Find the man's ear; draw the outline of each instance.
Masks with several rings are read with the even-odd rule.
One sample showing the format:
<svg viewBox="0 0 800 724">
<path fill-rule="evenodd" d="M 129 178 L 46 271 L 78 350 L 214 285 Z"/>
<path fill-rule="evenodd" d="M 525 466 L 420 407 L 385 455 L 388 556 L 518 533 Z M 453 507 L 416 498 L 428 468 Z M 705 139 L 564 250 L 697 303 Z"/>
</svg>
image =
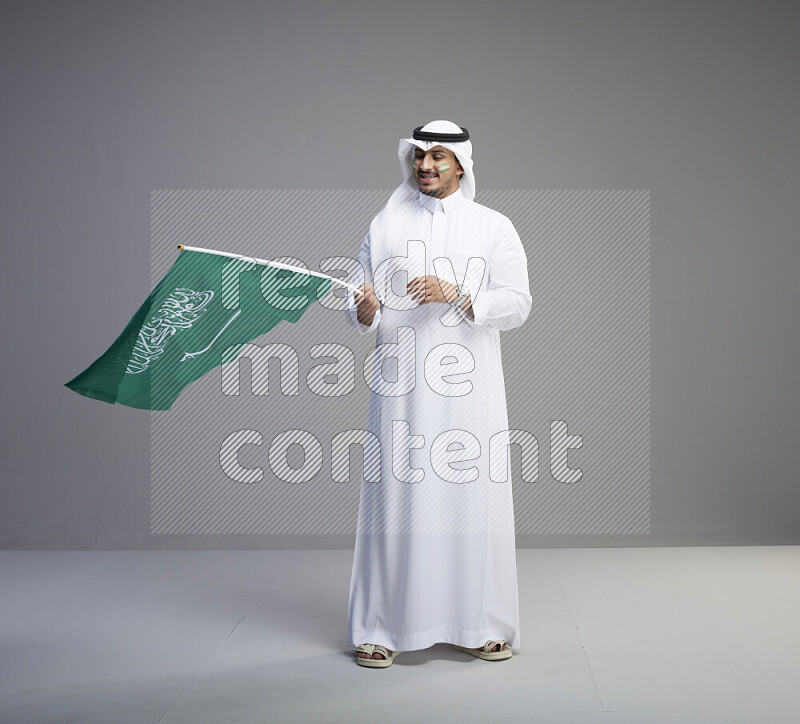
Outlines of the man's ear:
<svg viewBox="0 0 800 724">
<path fill-rule="evenodd" d="M 464 172 L 463 168 L 460 163 L 461 162 L 458 162 L 457 175 L 460 176 L 464 174 Z"/>
</svg>

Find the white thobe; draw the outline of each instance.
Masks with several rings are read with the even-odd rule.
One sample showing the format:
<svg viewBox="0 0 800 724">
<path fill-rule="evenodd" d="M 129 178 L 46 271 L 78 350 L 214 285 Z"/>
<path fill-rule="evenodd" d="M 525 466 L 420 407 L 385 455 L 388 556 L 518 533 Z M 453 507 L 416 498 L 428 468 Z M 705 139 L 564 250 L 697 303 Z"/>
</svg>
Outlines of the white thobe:
<svg viewBox="0 0 800 724">
<path fill-rule="evenodd" d="M 490 639 L 504 639 L 512 649 L 520 646 L 517 578 L 507 412 L 499 333 L 522 325 L 531 307 L 525 250 L 509 218 L 468 199 L 459 190 L 440 200 L 422 194 L 375 216 L 361 245 L 354 283 L 372 282 L 381 305 L 369 327 L 358 322 L 351 291 L 347 317 L 361 334 L 377 333 L 377 343 L 365 362 L 365 375 L 372 388 L 368 417 L 365 459 L 349 599 L 349 641 L 352 646 L 371 642 L 398 651 L 423 649 L 442 641 L 476 649 Z M 458 308 L 445 303 L 420 304 L 405 293 L 408 280 L 429 273 L 452 283 L 465 283 L 471 292 L 474 320 Z"/>
</svg>

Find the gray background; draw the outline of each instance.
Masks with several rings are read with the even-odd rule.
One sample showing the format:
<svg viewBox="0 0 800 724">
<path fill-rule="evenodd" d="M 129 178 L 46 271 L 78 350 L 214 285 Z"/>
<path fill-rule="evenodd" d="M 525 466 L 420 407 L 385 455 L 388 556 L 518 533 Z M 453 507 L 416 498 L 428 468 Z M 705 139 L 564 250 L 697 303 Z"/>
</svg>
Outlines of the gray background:
<svg viewBox="0 0 800 724">
<path fill-rule="evenodd" d="M 380 3 L 5 2 L 0 17 L 0 74 L 3 97 L 1 231 L 4 255 L 2 271 L 4 399 L 0 543 L 3 548 L 148 548 L 352 545 L 352 536 L 150 535 L 150 418 L 142 411 L 85 400 L 62 385 L 105 350 L 150 290 L 150 198 L 152 189 L 392 189 L 398 182 L 397 139 L 434 117 L 455 120 L 472 131 L 479 189 L 649 189 L 651 209 L 651 534 L 520 536 L 519 545 L 666 545 L 790 543 L 798 542 L 798 284 L 797 204 L 798 194 L 798 12 L 791 3 L 497 2 Z M 331 241 L 333 253 L 354 254 L 354 239 Z"/>
</svg>

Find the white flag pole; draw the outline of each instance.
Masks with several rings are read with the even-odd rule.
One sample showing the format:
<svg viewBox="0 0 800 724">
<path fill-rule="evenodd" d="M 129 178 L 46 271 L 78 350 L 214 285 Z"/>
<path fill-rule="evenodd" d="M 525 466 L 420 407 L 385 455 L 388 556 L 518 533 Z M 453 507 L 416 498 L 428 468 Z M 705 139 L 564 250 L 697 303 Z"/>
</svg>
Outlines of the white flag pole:
<svg viewBox="0 0 800 724">
<path fill-rule="evenodd" d="M 227 252 L 178 244 L 177 246 L 179 250 L 185 250 L 209 253 L 251 262 L 258 264 L 273 266 L 297 272 L 311 275 L 327 279 L 334 283 L 348 287 L 358 294 L 365 294 L 358 287 L 320 272 L 313 271 L 275 261 L 265 260 Z"/>
</svg>

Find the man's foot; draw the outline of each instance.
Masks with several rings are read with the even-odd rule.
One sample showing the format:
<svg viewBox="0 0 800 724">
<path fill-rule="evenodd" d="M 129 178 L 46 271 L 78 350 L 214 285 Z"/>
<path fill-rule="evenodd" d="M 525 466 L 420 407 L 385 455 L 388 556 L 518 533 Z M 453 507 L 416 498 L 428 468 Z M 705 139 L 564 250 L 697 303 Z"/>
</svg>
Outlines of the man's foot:
<svg viewBox="0 0 800 724">
<path fill-rule="evenodd" d="M 493 646 L 489 651 L 496 651 L 505 650 L 508 648 L 505 642 L 503 641 L 502 646 L 498 643 Z M 484 647 L 477 647 L 472 650 L 479 651 L 484 651 Z"/>
<path fill-rule="evenodd" d="M 364 652 L 356 651 L 358 658 L 368 658 L 379 659 L 383 660 L 385 658 L 381 652 L 375 651 L 371 656 Z M 392 650 L 387 648 L 387 652 L 391 657 Z"/>
<path fill-rule="evenodd" d="M 512 652 L 503 639 L 496 640 L 487 640 L 483 647 L 469 648 L 454 644 L 450 644 L 453 648 L 484 660 L 493 661 L 505 660 L 512 656 Z"/>
</svg>

